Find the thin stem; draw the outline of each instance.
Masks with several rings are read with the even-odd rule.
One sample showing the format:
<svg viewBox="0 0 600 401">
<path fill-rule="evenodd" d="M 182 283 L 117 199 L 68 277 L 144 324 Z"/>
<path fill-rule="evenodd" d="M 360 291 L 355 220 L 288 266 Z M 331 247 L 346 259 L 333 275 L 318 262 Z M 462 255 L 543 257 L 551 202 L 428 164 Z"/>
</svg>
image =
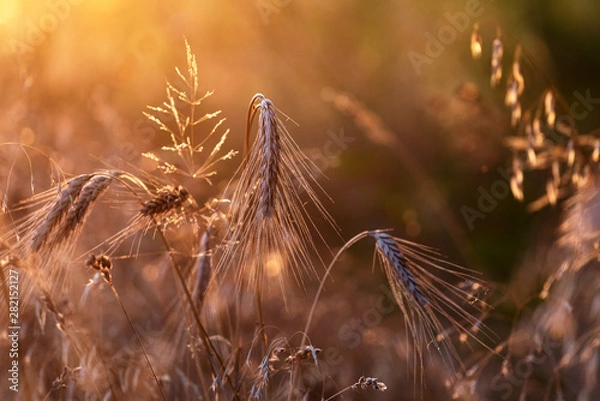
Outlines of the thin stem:
<svg viewBox="0 0 600 401">
<path fill-rule="evenodd" d="M 168 256 L 175 275 L 184 292 L 185 298 L 189 305 L 195 322 L 201 335 L 202 340 L 207 353 L 210 364 L 215 378 L 219 378 L 219 371 L 215 364 L 213 356 L 217 359 L 224 372 L 224 376 L 234 392 L 234 399 L 240 400 L 239 396 L 224 366 L 224 363 L 211 341 L 209 336 L 200 319 L 198 311 L 194 304 L 192 295 L 187 286 L 185 278 L 179 266 L 173 257 L 173 251 L 164 233 L 155 217 L 152 217 L 153 223 L 159 234 L 167 251 Z M 135 178 L 125 173 L 126 174 L 118 174 L 118 178 L 128 178 L 146 190 L 148 190 L 143 183 Z M 144 200 L 140 198 L 135 189 L 121 179 L 119 181 L 137 197 L 141 204 Z"/>
<path fill-rule="evenodd" d="M 301 346 L 302 347 L 305 345 L 309 329 L 312 322 L 313 317 L 316 307 L 317 302 L 324 288 L 325 282 L 331 271 L 334 265 L 343 252 L 361 239 L 367 237 L 371 231 L 363 231 L 352 238 L 347 242 L 344 245 L 337 253 L 329 265 L 322 279 L 319 287 L 312 304 L 304 331 L 304 334 Z"/>
<path fill-rule="evenodd" d="M 265 331 L 264 320 L 263 310 L 262 305 L 261 292 L 260 287 L 258 279 L 256 285 L 255 297 L 256 303 L 259 322 L 259 330 L 261 334 L 263 342 L 263 353 L 266 353 L 268 349 L 268 339 Z"/>
<path fill-rule="evenodd" d="M 324 400 L 325 401 L 329 401 L 340 395 L 353 388 L 353 386 L 349 386 L 339 391 L 333 395 Z"/>
<path fill-rule="evenodd" d="M 225 368 L 224 363 L 210 339 L 208 333 L 201 322 L 197 309 L 194 305 L 192 296 L 187 286 L 185 278 L 179 266 L 174 259 L 172 249 L 162 230 L 159 227 L 157 222 L 155 220 L 155 224 L 164 243 L 168 253 L 170 262 L 177 278 L 184 292 L 186 300 L 189 304 L 195 322 L 201 334 L 202 340 L 206 349 L 213 372 L 216 378 L 219 377 L 217 368 L 214 363 L 213 356 L 216 358 L 223 370 L 223 374 L 234 392 L 235 388 Z M 240 400 L 238 393 L 236 392 L 234 396 L 236 400 Z"/>
<path fill-rule="evenodd" d="M 258 108 L 255 104 L 257 99 L 264 99 L 264 96 L 261 94 L 255 94 L 251 100 L 249 106 L 247 114 L 245 138 L 245 159 L 249 153 L 250 145 L 250 129 Z"/>
<path fill-rule="evenodd" d="M 301 350 L 306 344 L 308 337 L 308 332 L 311 324 L 318 300 L 324 288 L 325 282 L 337 260 L 342 254 L 346 250 L 361 239 L 367 237 L 371 231 L 363 231 L 352 238 L 343 245 L 334 257 L 327 268 L 313 301 L 303 333 L 303 338 L 300 346 Z M 292 374 L 290 390 L 288 398 L 289 400 L 293 400 L 293 391 L 296 385 L 298 375 L 293 375 L 293 369 L 291 373 Z"/>
<path fill-rule="evenodd" d="M 166 401 L 166 397 L 163 391 L 162 387 L 154 369 L 150 361 L 147 353 L 140 338 L 138 333 L 133 324 L 129 316 L 116 289 L 112 283 L 108 283 L 126 318 L 135 336 L 137 342 L 151 371 L 153 377 L 156 383 L 160 393 L 162 400 Z"/>
</svg>

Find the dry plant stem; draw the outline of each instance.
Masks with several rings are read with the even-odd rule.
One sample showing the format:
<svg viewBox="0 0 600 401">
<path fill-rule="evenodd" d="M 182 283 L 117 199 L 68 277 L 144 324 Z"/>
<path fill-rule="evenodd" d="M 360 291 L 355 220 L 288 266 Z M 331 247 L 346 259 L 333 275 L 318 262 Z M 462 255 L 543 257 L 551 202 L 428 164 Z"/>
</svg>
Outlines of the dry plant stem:
<svg viewBox="0 0 600 401">
<path fill-rule="evenodd" d="M 112 283 L 108 283 L 112 291 L 124 314 L 135 336 L 137 342 L 142 352 L 158 388 L 162 399 L 166 401 L 166 397 L 164 393 L 160 382 L 158 378 L 150 360 L 137 331 L 134 326 L 129 316 L 116 289 Z"/>
<path fill-rule="evenodd" d="M 173 251 L 163 232 L 159 227 L 158 222 L 154 221 L 155 225 L 158 229 L 159 234 L 167 250 L 170 262 L 179 283 L 183 290 L 186 300 L 190 306 L 194 320 L 201 334 L 201 337 L 207 353 L 215 378 L 219 378 L 219 371 L 215 365 L 214 356 L 223 370 L 223 374 L 233 391 L 235 392 L 234 397 L 236 400 L 240 400 L 239 396 L 227 372 L 223 361 L 210 339 L 208 333 L 201 322 L 200 317 L 194 303 L 191 293 L 186 284 L 185 278 L 179 266 L 172 257 Z"/>
<path fill-rule="evenodd" d="M 307 320 L 307 322 L 303 331 L 303 338 L 300 347 L 301 349 L 306 345 L 306 341 L 308 337 L 308 333 L 319 298 L 324 288 L 325 283 L 333 267 L 341 255 L 350 247 L 361 239 L 368 236 L 369 231 L 363 231 L 352 238 L 343 245 L 333 258 L 326 270 L 313 301 Z M 293 398 L 293 390 L 296 386 L 298 375 L 294 375 L 292 379 L 292 384 L 290 388 L 290 392 L 288 398 L 291 401 Z M 346 389 L 336 395 L 348 390 Z"/>
<path fill-rule="evenodd" d="M 38 271 L 29 267 L 26 261 L 19 260 L 17 263 L 19 267 L 28 273 L 32 277 L 34 286 L 41 294 L 38 298 L 45 309 L 55 316 L 58 328 L 72 345 L 80 361 L 84 361 L 89 353 L 89 349 L 86 351 L 84 346 L 71 331 L 69 322 L 67 322 L 65 316 L 57 310 L 56 305 L 49 292 L 45 287 L 47 281 L 42 277 Z M 116 394 L 108 367 L 101 358 L 100 363 L 104 372 L 106 381 L 111 392 Z M 99 399 L 102 398 L 100 390 L 95 380 L 92 380 L 94 390 L 97 394 Z"/>
<path fill-rule="evenodd" d="M 317 303 L 322 292 L 327 278 L 329 276 L 332 269 L 338 259 L 342 254 L 345 251 L 358 241 L 368 236 L 370 232 L 369 230 L 360 233 L 356 235 L 347 242 L 344 245 L 336 254 L 333 259 L 328 266 L 324 275 L 320 283 L 320 285 L 314 298 L 307 320 L 303 333 L 303 339 L 300 348 L 306 345 L 306 341 Z"/>
<path fill-rule="evenodd" d="M 239 397 L 225 369 L 223 361 L 210 339 L 208 333 L 201 322 L 200 317 L 196 308 L 190 291 L 187 286 L 185 278 L 179 266 L 173 257 L 173 250 L 170 245 L 161 228 L 159 223 L 154 215 L 150 214 L 153 223 L 156 228 L 169 256 L 169 260 L 174 272 L 176 278 L 183 290 L 186 302 L 190 305 L 190 309 L 192 313 L 194 321 L 201 335 L 201 338 L 207 353 L 209 362 L 215 378 L 219 378 L 219 369 L 216 365 L 214 358 L 215 356 L 219 364 L 223 368 L 225 377 L 235 393 L 234 398 L 239 401 Z M 136 190 L 124 180 L 127 179 L 147 190 L 145 186 L 134 177 L 132 177 L 128 174 L 124 174 L 123 176 L 119 176 L 121 184 L 123 185 L 137 197 L 144 208 L 146 204 L 137 194 Z"/>
<path fill-rule="evenodd" d="M 263 312 L 260 287 L 257 282 L 255 294 L 255 297 L 259 322 L 259 329 L 263 342 L 263 353 L 268 352 L 268 338 L 265 329 Z"/>
<path fill-rule="evenodd" d="M 73 346 L 80 360 L 85 360 L 87 353 L 83 349 L 83 348 L 70 332 L 68 328 L 68 324 L 65 324 L 64 319 L 64 315 L 60 315 L 56 309 L 48 307 L 48 305 L 55 305 L 55 304 L 51 297 L 49 292 L 44 289 L 40 289 L 44 298 L 39 300 L 44 303 L 44 307 L 54 315 L 65 336 Z M 111 393 L 116 394 L 112 381 L 108 379 L 111 377 L 108 369 L 105 363 L 101 360 L 102 369 L 104 369 Z M 98 397 L 101 397 L 101 393 L 97 385 L 95 380 L 92 380 L 93 385 Z"/>
<path fill-rule="evenodd" d="M 335 398 L 339 396 L 344 393 L 353 388 L 352 386 L 349 386 L 339 391 L 326 399 L 324 400 L 326 401 L 330 401 Z"/>
</svg>

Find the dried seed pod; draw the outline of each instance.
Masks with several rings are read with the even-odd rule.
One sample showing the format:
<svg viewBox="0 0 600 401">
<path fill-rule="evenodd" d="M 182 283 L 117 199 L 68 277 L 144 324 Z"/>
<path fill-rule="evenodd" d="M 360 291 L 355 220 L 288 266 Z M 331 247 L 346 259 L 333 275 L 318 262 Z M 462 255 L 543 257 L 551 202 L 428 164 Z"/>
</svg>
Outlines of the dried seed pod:
<svg viewBox="0 0 600 401">
<path fill-rule="evenodd" d="M 592 160 L 597 163 L 600 159 L 600 139 L 598 139 L 595 141 L 594 148 L 592 155 Z"/>
<path fill-rule="evenodd" d="M 537 163 L 537 159 L 535 150 L 534 145 L 534 140 L 532 136 L 528 136 L 527 141 L 527 159 L 529 163 L 532 167 L 535 167 Z"/>
<path fill-rule="evenodd" d="M 108 284 L 112 284 L 112 271 L 113 265 L 111 261 L 108 256 L 104 255 L 97 256 L 90 254 L 86 260 L 85 265 L 97 271 L 101 274 L 103 278 Z"/>
<path fill-rule="evenodd" d="M 512 108 L 517 104 L 518 100 L 518 83 L 514 79 L 510 79 L 507 85 L 507 89 L 505 97 L 505 105 Z"/>
<path fill-rule="evenodd" d="M 546 193 L 549 204 L 553 206 L 556 205 L 558 195 L 557 188 L 554 183 L 553 179 L 549 179 L 546 185 Z"/>
<path fill-rule="evenodd" d="M 503 45 L 499 35 L 493 42 L 492 48 L 491 71 L 490 83 L 492 87 L 496 87 L 499 83 L 502 77 L 502 69 Z"/>
<path fill-rule="evenodd" d="M 384 391 L 388 389 L 384 382 L 380 382 L 377 378 L 361 376 L 356 383 L 352 385 L 352 389 L 357 390 L 361 390 L 372 389 L 380 391 Z"/>
<path fill-rule="evenodd" d="M 543 143 L 544 139 L 544 135 L 541 130 L 541 123 L 539 117 L 535 117 L 532 124 L 532 128 L 534 137 L 534 142 L 536 146 L 541 146 Z"/>
<path fill-rule="evenodd" d="M 510 184 L 511 191 L 513 195 L 514 198 L 519 201 L 523 201 L 524 197 L 522 184 L 523 183 L 518 181 L 517 177 L 513 174 L 511 177 Z"/>
<path fill-rule="evenodd" d="M 567 163 L 569 167 L 572 167 L 575 161 L 575 146 L 573 138 L 572 138 L 568 141 L 566 149 L 567 155 Z"/>
<path fill-rule="evenodd" d="M 479 24 L 475 23 L 473 27 L 473 29 L 471 37 L 471 44 L 470 46 L 471 52 L 473 59 L 478 59 L 481 57 L 482 49 L 482 38 L 479 31 Z"/>
<path fill-rule="evenodd" d="M 553 183 L 555 187 L 558 187 L 561 181 L 560 170 L 560 166 L 558 162 L 559 161 L 554 160 L 552 163 L 552 177 Z"/>
<path fill-rule="evenodd" d="M 521 119 L 522 111 L 521 106 L 519 102 L 517 102 L 512 109 L 511 116 L 511 125 L 514 129 L 517 125 Z"/>
<path fill-rule="evenodd" d="M 556 121 L 555 102 L 554 96 L 551 90 L 547 90 L 544 99 L 544 107 L 546 119 L 546 122 L 549 127 L 554 127 Z"/>
<path fill-rule="evenodd" d="M 522 166 L 522 164 L 519 158 L 515 156 L 512 161 L 512 169 L 513 173 L 516 178 L 518 183 L 521 184 L 523 183 L 524 177 Z"/>
</svg>

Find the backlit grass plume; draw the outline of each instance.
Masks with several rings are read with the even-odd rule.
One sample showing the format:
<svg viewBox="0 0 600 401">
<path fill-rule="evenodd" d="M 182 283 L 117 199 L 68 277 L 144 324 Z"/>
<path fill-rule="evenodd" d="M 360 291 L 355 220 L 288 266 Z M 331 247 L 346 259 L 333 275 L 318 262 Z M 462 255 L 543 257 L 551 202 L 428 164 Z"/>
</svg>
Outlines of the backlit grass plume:
<svg viewBox="0 0 600 401">
<path fill-rule="evenodd" d="M 412 341 L 412 347 L 414 351 L 414 371 L 420 373 L 422 378 L 426 353 L 433 357 L 436 353 L 452 371 L 463 370 L 462 362 L 455 344 L 451 340 L 451 336 L 463 342 L 470 338 L 476 338 L 476 334 L 483 328 L 482 319 L 489 307 L 485 301 L 488 289 L 472 270 L 447 262 L 435 249 L 395 237 L 383 230 L 362 231 L 348 241 L 338 252 L 327 269 L 313 303 L 304 332 L 308 335 L 316 305 L 327 277 L 341 254 L 351 246 L 360 240 L 369 237 L 374 239 L 377 258 L 386 276 L 396 302 L 402 312 L 405 329 Z"/>
<path fill-rule="evenodd" d="M 282 289 L 288 284 L 290 275 L 300 282 L 303 271 L 312 269 L 309 253 L 314 246 L 311 236 L 312 220 L 304 206 L 303 193 L 327 220 L 331 220 L 313 188 L 316 182 L 310 172 L 316 169 L 306 158 L 285 127 L 272 102 L 261 94 L 256 94 L 251 100 L 247 116 L 246 155 L 237 173 L 238 181 L 232 196 L 229 214 L 229 231 L 225 253 L 216 270 L 222 272 L 231 268 L 237 271 L 238 285 L 247 284 L 252 290 L 264 287 L 266 281 L 277 280 Z M 249 130 L 256 116 L 258 120 L 258 131 L 254 143 L 249 146 Z"/>
<path fill-rule="evenodd" d="M 449 335 L 455 335 L 463 341 L 478 332 L 482 325 L 481 316 L 487 306 L 484 299 L 487 289 L 484 285 L 470 270 L 443 260 L 440 254 L 432 248 L 394 237 L 388 233 L 376 230 L 369 232 L 369 236 L 375 239 L 378 258 L 390 285 L 396 301 L 402 311 L 407 332 L 412 336 L 418 364 L 423 364 L 422 356 L 425 350 L 432 348 L 438 351 L 441 358 L 451 367 L 455 362 L 460 363 L 460 358 L 453 343 L 449 339 Z"/>
</svg>

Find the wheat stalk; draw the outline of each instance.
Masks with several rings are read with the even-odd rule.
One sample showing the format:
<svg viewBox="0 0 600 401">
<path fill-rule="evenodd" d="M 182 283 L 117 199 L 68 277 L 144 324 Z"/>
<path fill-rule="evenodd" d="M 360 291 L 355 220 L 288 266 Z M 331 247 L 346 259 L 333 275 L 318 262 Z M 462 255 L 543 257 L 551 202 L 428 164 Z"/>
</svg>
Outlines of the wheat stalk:
<svg viewBox="0 0 600 401">
<path fill-rule="evenodd" d="M 70 208 L 68 213 L 64 221 L 55 233 L 50 241 L 48 241 L 48 246 L 52 248 L 61 244 L 72 238 L 78 229 L 82 227 L 94 204 L 100 195 L 107 190 L 112 180 L 110 176 L 97 175 L 93 177 L 90 181 L 83 186 L 77 199 Z"/>
<path fill-rule="evenodd" d="M 315 227 L 300 195 L 304 193 L 325 219 L 333 225 L 331 220 L 313 188 L 316 182 L 311 173 L 317 169 L 307 159 L 294 141 L 277 114 L 274 104 L 262 95 L 257 93 L 251 100 L 247 118 L 246 155 L 242 164 L 236 175 L 238 182 L 232 196 L 228 218 L 230 228 L 226 240 L 227 246 L 223 256 L 217 265 L 216 272 L 224 274 L 230 269 L 236 269 L 238 290 L 246 285 L 254 291 L 267 285 L 266 277 L 277 279 L 283 294 L 291 276 L 299 282 L 304 271 L 313 269 L 308 251 L 315 248 L 310 229 Z M 258 115 L 258 132 L 253 145 L 249 146 L 249 131 L 255 115 Z"/>
<path fill-rule="evenodd" d="M 61 224 L 73 204 L 77 199 L 83 187 L 93 176 L 92 174 L 83 174 L 68 181 L 68 187 L 59 193 L 43 221 L 32 237 L 30 249 L 37 252 L 48 240 L 53 231 Z"/>
<path fill-rule="evenodd" d="M 317 302 L 324 287 L 325 282 L 338 258 L 350 247 L 363 238 L 370 237 L 374 239 L 377 254 L 392 290 L 393 295 L 404 317 L 404 324 L 412 339 L 415 356 L 414 365 L 415 370 L 423 374 L 424 364 L 424 354 L 433 347 L 448 367 L 455 371 L 455 362 L 463 369 L 461 359 L 454 345 L 450 340 L 450 334 L 458 334 L 462 342 L 470 337 L 481 343 L 475 336 L 484 327 L 478 313 L 482 313 L 488 306 L 484 300 L 487 290 L 483 283 L 470 270 L 443 260 L 439 254 L 431 248 L 395 237 L 382 230 L 362 231 L 349 240 L 337 253 L 328 267 L 315 296 L 304 331 L 307 336 L 312 323 Z"/>
<path fill-rule="evenodd" d="M 406 327 L 413 338 L 415 352 L 417 356 L 419 365 L 423 366 L 423 354 L 432 344 L 447 365 L 453 369 L 456 361 L 462 369 L 462 362 L 454 345 L 449 339 L 450 333 L 458 334 L 462 340 L 470 337 L 475 338 L 473 334 L 482 328 L 481 318 L 474 313 L 482 314 L 488 306 L 483 298 L 487 292 L 485 285 L 470 270 L 443 260 L 439 254 L 431 248 L 395 237 L 384 231 L 377 230 L 368 232 L 376 241 L 376 249 L 384 271 L 387 277 L 396 301 L 403 313 Z"/>
</svg>

